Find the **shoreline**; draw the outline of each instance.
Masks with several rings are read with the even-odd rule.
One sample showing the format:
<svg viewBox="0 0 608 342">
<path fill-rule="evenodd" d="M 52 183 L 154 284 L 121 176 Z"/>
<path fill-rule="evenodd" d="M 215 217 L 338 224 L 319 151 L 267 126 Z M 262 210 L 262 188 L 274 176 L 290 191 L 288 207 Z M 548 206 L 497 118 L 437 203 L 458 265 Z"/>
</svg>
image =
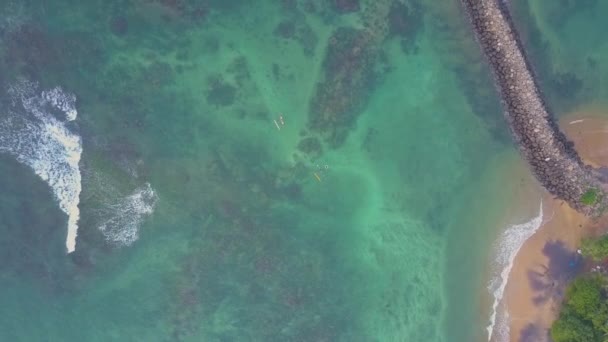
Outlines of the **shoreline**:
<svg viewBox="0 0 608 342">
<path fill-rule="evenodd" d="M 505 331 L 502 335 L 494 333 L 490 341 L 503 342 L 545 341 L 550 327 L 555 318 L 564 291 L 569 281 L 579 270 L 582 264 L 576 251 L 581 239 L 586 236 L 597 234 L 601 223 L 607 219 L 594 220 L 579 213 L 562 200 L 553 198 L 547 191 L 541 190 L 522 192 L 518 196 L 514 206 L 517 212 L 528 212 L 535 207 L 538 214 L 538 203 L 531 199 L 543 197 L 544 220 L 533 234 L 527 238 L 516 252 L 508 274 L 503 296 L 498 302 L 505 314 L 499 318 L 505 326 Z M 608 163 L 608 117 L 602 113 L 608 113 L 608 109 L 594 106 L 581 108 L 561 119 L 559 123 L 563 131 L 574 143 L 585 163 L 594 166 Z M 502 221 L 505 228 L 503 235 L 514 228 L 514 223 L 505 224 Z M 532 174 L 528 170 L 525 181 L 530 184 L 534 182 Z M 497 322 L 494 328 L 499 330 L 501 322 Z M 497 258 L 500 252 L 495 246 Z"/>
<path fill-rule="evenodd" d="M 508 315 L 509 336 L 507 341 L 543 341 L 555 317 L 555 313 L 568 282 L 577 272 L 576 264 L 572 264 L 576 259 L 577 255 L 576 251 L 578 243 L 584 234 L 584 228 L 588 223 L 588 219 L 559 200 L 551 200 L 546 206 L 547 216 L 533 235 L 525 241 L 515 257 L 512 269 L 509 275 L 504 297 L 505 308 Z"/>
<path fill-rule="evenodd" d="M 518 184 L 511 189 L 510 203 L 495 223 L 495 227 L 501 227 L 494 238 L 491 250 L 489 255 L 491 262 L 485 270 L 485 278 L 484 291 L 487 297 L 483 302 L 484 307 L 481 311 L 486 322 L 485 328 L 484 341 L 488 341 L 491 336 L 491 341 L 502 341 L 508 326 L 504 326 L 505 321 L 504 302 L 505 294 L 512 269 L 515 264 L 515 258 L 525 242 L 534 234 L 542 223 L 552 214 L 547 205 L 550 200 L 536 178 L 531 174 L 525 161 L 520 158 L 511 165 L 505 179 L 508 184 Z"/>
</svg>

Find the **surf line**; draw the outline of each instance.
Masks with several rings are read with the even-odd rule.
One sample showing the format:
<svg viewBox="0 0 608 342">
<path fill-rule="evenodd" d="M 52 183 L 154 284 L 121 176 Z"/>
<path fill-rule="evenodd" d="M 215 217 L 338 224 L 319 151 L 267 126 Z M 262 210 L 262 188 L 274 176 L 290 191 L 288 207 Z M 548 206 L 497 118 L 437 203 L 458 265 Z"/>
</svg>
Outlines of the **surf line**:
<svg viewBox="0 0 608 342">
<path fill-rule="evenodd" d="M 534 175 L 544 187 L 554 196 L 565 201 L 574 209 L 586 215 L 599 216 L 608 205 L 608 184 L 603 182 L 608 172 L 608 168 L 595 169 L 583 163 L 573 145 L 559 129 L 544 99 L 533 71 L 508 10 L 504 3 L 498 0 L 461 0 L 479 44 L 493 73 L 495 83 L 505 108 L 505 116 L 511 128 L 511 132 L 523 158 L 527 161 Z"/>
<path fill-rule="evenodd" d="M 42 179 L 49 185 L 62 211 L 68 215 L 68 223 L 66 241 L 67 254 L 75 251 L 80 212 L 79 207 L 81 188 L 81 176 L 79 165 L 82 153 L 82 140 L 79 134 L 75 133 L 69 128 L 68 123 L 77 119 L 76 100 L 75 95 L 66 92 L 60 87 L 40 91 L 38 83 L 22 79 L 9 87 L 8 93 L 11 98 L 11 104 L 6 110 L 6 119 L 0 120 L 0 153 L 6 153 L 15 157 L 19 162 L 28 166 Z M 59 110 L 63 115 L 55 116 L 49 109 Z"/>
</svg>

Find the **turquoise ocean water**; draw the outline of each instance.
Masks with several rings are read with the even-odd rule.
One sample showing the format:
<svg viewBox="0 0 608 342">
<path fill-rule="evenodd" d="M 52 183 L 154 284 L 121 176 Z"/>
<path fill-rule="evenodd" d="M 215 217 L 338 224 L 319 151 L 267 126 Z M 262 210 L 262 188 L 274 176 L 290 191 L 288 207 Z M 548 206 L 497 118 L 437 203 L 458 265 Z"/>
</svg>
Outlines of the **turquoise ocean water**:
<svg viewBox="0 0 608 342">
<path fill-rule="evenodd" d="M 0 3 L 0 341 L 484 341 L 491 305 L 486 268 L 500 227 L 494 223 L 508 205 L 503 169 L 517 160 L 489 74 L 456 1 L 394 0 L 213 0 L 7 1 Z M 560 6 L 538 1 L 512 1 L 513 11 L 551 104 L 560 115 L 583 103 L 605 99 L 601 61 L 608 52 L 600 43 L 602 1 L 564 1 Z M 74 253 L 66 254 L 68 231 L 78 225 Z"/>
</svg>

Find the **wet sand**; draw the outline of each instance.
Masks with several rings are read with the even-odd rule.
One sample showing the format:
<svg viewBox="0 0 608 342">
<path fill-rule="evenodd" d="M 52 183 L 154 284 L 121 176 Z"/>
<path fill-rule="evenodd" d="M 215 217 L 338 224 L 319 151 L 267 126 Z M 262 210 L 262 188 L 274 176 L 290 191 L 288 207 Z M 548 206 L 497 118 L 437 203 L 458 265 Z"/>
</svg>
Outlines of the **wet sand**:
<svg viewBox="0 0 608 342">
<path fill-rule="evenodd" d="M 543 224 L 533 236 L 527 240 L 518 253 L 509 277 L 504 298 L 510 319 L 510 341 L 532 342 L 546 341 L 548 330 L 556 316 L 557 309 L 568 281 L 582 268 L 582 262 L 576 251 L 582 237 L 587 235 L 596 234 L 606 220 L 605 216 L 599 221 L 593 221 L 576 212 L 562 201 L 553 199 L 546 192 L 542 191 L 544 207 L 544 217 Z M 608 108 L 588 107 L 583 108 L 560 120 L 560 127 L 575 144 L 577 150 L 585 162 L 595 166 L 608 164 Z M 529 198 L 522 196 L 516 207 L 524 203 L 530 202 Z M 528 181 L 532 183 L 531 177 L 528 172 Z M 530 203 L 532 207 L 538 203 Z"/>
</svg>

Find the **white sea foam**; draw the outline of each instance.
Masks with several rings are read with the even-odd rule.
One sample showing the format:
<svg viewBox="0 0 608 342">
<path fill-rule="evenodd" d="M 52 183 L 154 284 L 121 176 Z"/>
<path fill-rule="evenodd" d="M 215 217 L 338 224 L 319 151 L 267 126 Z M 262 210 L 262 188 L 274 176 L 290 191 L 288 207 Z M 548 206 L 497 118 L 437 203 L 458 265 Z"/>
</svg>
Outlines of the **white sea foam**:
<svg viewBox="0 0 608 342">
<path fill-rule="evenodd" d="M 60 87 L 56 87 L 50 90 L 42 92 L 42 97 L 47 101 L 54 107 L 64 112 L 66 116 L 66 121 L 71 121 L 75 120 L 77 116 L 77 112 L 75 108 L 76 97 L 72 94 L 64 93 Z"/>
<path fill-rule="evenodd" d="M 525 242 L 536 232 L 543 222 L 543 208 L 541 200 L 539 214 L 528 222 L 511 226 L 502 233 L 496 245 L 496 257 L 494 267 L 495 273 L 490 282 L 488 289 L 494 298 L 489 324 L 487 327 L 488 337 L 488 341 L 492 340 L 494 332 L 497 332 L 494 341 L 498 342 L 509 341 L 509 318 L 507 309 L 502 302 L 504 293 L 514 260 L 518 252 Z"/>
<path fill-rule="evenodd" d="M 49 185 L 61 208 L 68 216 L 68 229 L 66 241 L 67 252 L 71 254 L 75 250 L 78 222 L 80 214 L 78 206 L 81 189 L 81 177 L 79 166 L 82 150 L 81 138 L 66 127 L 66 122 L 75 120 L 77 116 L 75 105 L 76 99 L 74 95 L 67 93 L 59 87 L 50 90 L 39 92 L 37 83 L 25 80 L 21 80 L 9 88 L 8 92 L 12 101 L 10 108 L 0 116 L 0 152 L 11 154 L 20 162 L 28 166 Z M 65 113 L 65 119 L 56 118 L 51 112 L 51 108 Z"/>
<path fill-rule="evenodd" d="M 108 241 L 117 245 L 126 246 L 130 245 L 137 240 L 139 228 L 145 217 L 152 214 L 157 201 L 157 196 L 148 182 L 145 185 L 137 189 L 130 195 L 118 199 L 114 202 L 108 202 L 103 210 L 108 217 L 104 218 L 99 227 Z"/>
</svg>

